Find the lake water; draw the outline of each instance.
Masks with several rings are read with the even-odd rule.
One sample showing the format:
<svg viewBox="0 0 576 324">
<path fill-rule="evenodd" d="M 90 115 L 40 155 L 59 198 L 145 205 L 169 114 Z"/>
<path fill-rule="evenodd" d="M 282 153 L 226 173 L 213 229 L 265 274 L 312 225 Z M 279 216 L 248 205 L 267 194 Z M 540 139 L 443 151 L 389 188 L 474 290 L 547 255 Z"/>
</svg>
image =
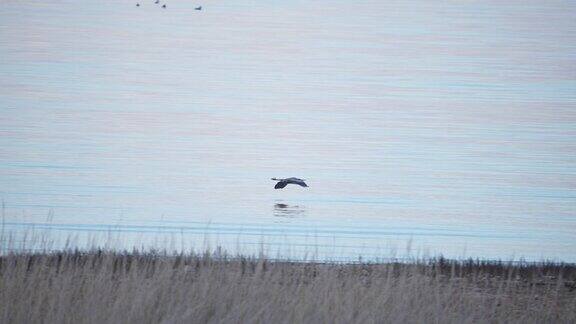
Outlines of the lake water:
<svg viewBox="0 0 576 324">
<path fill-rule="evenodd" d="M 13 232 L 31 228 L 47 230 L 53 238 L 114 233 L 123 246 L 182 240 L 227 248 L 262 249 L 282 257 L 314 257 L 331 260 L 386 257 L 410 249 L 412 253 L 456 257 L 552 259 L 576 262 L 576 1 L 309 1 L 165 1 L 167 8 L 143 1 L 81 1 L 4 1 L 0 1 L 0 196 L 4 202 L 3 228 Z M 291 186 L 276 191 L 271 176 L 306 178 L 309 188 Z"/>
</svg>

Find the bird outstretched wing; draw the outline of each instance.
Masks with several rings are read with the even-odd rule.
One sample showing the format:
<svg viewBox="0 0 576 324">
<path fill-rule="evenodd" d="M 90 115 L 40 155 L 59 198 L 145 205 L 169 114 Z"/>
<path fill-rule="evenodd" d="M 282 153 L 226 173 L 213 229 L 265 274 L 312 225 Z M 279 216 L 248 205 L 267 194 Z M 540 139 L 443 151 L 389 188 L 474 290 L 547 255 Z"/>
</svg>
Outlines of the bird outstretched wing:
<svg viewBox="0 0 576 324">
<path fill-rule="evenodd" d="M 286 187 L 286 185 L 289 183 L 282 181 L 281 181 L 277 183 L 274 188 L 276 189 L 280 189 Z"/>
</svg>

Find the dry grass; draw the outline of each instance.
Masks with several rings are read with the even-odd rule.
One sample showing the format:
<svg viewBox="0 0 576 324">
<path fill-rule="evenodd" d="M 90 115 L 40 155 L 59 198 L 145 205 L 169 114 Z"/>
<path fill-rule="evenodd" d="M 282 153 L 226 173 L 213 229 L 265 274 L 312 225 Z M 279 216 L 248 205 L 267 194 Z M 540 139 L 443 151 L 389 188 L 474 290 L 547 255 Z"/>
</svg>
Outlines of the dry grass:
<svg viewBox="0 0 576 324">
<path fill-rule="evenodd" d="M 264 258 L 228 257 L 223 254 L 202 254 L 170 255 L 154 252 L 118 252 L 95 250 L 88 252 L 72 251 L 32 254 L 19 253 L 0 256 L 0 323 L 486 323 L 522 322 L 527 323 L 576 323 L 576 266 L 550 263 L 532 264 L 513 264 L 473 261 L 457 262 L 440 259 L 410 263 L 366 264 L 335 264 L 270 261 Z"/>
</svg>

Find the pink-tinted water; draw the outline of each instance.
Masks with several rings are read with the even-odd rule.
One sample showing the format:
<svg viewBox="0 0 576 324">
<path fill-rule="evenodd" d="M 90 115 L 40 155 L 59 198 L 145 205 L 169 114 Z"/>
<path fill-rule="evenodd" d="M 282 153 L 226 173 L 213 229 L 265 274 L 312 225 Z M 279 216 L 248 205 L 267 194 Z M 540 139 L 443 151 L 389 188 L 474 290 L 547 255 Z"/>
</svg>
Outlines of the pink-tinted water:
<svg viewBox="0 0 576 324">
<path fill-rule="evenodd" d="M 150 1 L 95 1 L 0 1 L 0 195 L 4 202 L 4 226 L 9 229 L 48 228 L 53 236 L 113 231 L 129 239 L 127 244 L 174 235 L 198 242 L 209 236 L 228 249 L 238 245 L 268 246 L 271 252 L 297 257 L 314 251 L 320 258 L 337 259 L 390 257 L 390 250 L 410 244 L 413 250 L 456 257 L 554 259 L 576 262 L 576 32 L 576 1 L 208 1 L 200 12 L 192 9 L 200 3 L 169 1 L 165 10 Z M 304 177 L 311 187 L 274 190 L 270 177 Z"/>
</svg>

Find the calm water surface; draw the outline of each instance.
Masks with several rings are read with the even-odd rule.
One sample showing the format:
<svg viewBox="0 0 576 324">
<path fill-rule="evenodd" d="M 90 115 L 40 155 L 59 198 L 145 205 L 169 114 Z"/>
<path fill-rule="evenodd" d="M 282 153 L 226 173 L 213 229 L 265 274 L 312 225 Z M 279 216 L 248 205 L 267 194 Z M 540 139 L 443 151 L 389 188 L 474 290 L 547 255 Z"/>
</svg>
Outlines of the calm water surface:
<svg viewBox="0 0 576 324">
<path fill-rule="evenodd" d="M 190 1 L 169 1 L 165 10 L 148 1 L 91 1 L 4 1 L 0 1 L 0 196 L 4 202 L 4 228 L 18 232 L 33 224 L 56 238 L 114 233 L 120 244 L 159 244 L 170 240 L 258 249 L 290 257 L 306 255 L 331 259 L 387 257 L 407 246 L 414 252 L 462 257 L 576 260 L 576 1 L 207 1 L 199 12 Z M 271 176 L 306 178 L 310 188 L 291 187 L 274 191 Z"/>
</svg>

